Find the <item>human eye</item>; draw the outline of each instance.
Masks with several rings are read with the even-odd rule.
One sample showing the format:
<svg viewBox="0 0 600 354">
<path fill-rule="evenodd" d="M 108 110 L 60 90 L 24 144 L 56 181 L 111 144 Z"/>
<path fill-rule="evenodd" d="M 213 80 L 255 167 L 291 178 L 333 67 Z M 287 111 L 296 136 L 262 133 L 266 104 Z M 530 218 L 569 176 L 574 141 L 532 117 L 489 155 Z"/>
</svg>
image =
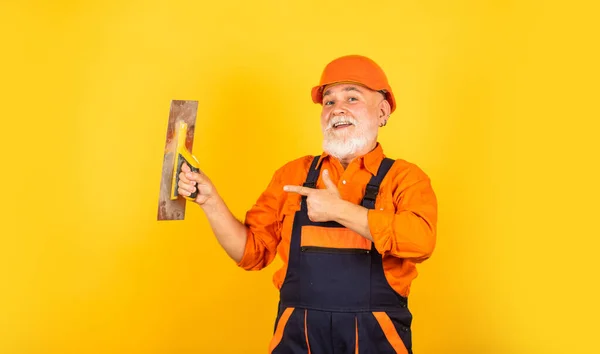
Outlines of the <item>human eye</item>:
<svg viewBox="0 0 600 354">
<path fill-rule="evenodd" d="M 331 100 L 325 100 L 324 103 L 324 105 L 328 106 L 333 104 L 334 102 Z"/>
<path fill-rule="evenodd" d="M 350 96 L 348 99 L 348 101 L 352 102 L 357 101 L 358 101 L 358 98 L 356 97 Z"/>
</svg>

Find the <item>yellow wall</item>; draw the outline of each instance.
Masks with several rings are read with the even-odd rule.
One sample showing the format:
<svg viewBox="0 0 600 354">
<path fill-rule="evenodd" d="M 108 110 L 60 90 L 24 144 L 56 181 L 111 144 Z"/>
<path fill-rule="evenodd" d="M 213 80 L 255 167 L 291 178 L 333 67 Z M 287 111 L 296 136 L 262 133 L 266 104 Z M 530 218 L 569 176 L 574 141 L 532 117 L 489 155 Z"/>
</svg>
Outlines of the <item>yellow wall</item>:
<svg viewBox="0 0 600 354">
<path fill-rule="evenodd" d="M 398 109 L 380 137 L 388 155 L 414 161 L 431 176 L 440 201 L 439 241 L 433 257 L 422 266 L 411 295 L 415 353 L 524 353 L 598 353 L 598 200 L 598 117 L 598 34 L 596 9 L 576 1 L 357 1 L 15 1 L 0 3 L 0 109 L 3 157 L 0 256 L 0 353 L 122 354 L 205 353 L 264 353 L 270 337 L 277 297 L 270 280 L 274 267 L 253 274 L 237 269 L 219 248 L 199 208 L 190 206 L 185 222 L 156 222 L 156 212 L 166 123 L 171 98 L 200 100 L 194 153 L 240 219 L 281 164 L 300 155 L 320 153 L 319 107 L 312 104 L 308 93 L 327 61 L 350 52 L 371 56 L 385 68 L 398 98 Z"/>
</svg>

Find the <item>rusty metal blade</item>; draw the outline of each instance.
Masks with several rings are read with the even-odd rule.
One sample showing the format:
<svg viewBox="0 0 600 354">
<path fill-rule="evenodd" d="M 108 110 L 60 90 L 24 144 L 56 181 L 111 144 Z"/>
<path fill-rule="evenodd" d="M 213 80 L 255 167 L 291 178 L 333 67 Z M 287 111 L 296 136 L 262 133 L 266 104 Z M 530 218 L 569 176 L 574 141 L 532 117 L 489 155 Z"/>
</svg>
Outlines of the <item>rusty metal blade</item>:
<svg viewBox="0 0 600 354">
<path fill-rule="evenodd" d="M 188 127 L 188 132 L 185 143 L 187 149 L 191 152 L 193 147 L 193 142 L 197 112 L 198 105 L 198 101 L 182 100 L 172 100 L 171 104 L 167 128 L 166 138 L 159 197 L 157 220 L 183 220 L 185 216 L 186 199 L 180 197 L 174 200 L 170 199 L 172 183 L 172 177 L 177 143 L 176 136 L 176 123 L 181 120 L 187 123 Z"/>
</svg>

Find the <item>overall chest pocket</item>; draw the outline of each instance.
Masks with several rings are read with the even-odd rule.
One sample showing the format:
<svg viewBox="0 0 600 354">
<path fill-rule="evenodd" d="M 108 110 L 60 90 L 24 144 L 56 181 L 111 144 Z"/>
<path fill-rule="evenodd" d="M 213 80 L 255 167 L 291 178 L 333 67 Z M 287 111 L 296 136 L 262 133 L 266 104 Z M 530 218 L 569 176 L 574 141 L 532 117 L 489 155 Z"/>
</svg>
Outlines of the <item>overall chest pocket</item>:
<svg viewBox="0 0 600 354">
<path fill-rule="evenodd" d="M 350 229 L 340 227 L 309 225 L 304 225 L 301 230 L 300 251 L 299 264 L 302 270 L 300 279 L 299 296 L 303 304 L 328 311 L 361 311 L 369 308 L 370 300 L 370 276 L 373 254 L 371 254 L 371 242 Z"/>
</svg>

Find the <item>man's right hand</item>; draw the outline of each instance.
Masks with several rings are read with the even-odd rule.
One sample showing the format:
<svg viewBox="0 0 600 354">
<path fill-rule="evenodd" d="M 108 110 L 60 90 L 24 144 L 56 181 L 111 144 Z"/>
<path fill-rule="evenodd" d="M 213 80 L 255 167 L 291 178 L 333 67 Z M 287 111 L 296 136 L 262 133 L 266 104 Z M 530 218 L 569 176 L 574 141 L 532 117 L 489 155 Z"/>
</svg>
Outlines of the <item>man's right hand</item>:
<svg viewBox="0 0 600 354">
<path fill-rule="evenodd" d="M 199 173 L 193 172 L 185 162 L 182 166 L 182 171 L 179 176 L 178 188 L 178 192 L 180 195 L 189 196 L 198 189 L 198 194 L 195 200 L 196 203 L 203 207 L 211 203 L 216 199 L 216 190 L 209 178 L 200 171 Z"/>
</svg>

